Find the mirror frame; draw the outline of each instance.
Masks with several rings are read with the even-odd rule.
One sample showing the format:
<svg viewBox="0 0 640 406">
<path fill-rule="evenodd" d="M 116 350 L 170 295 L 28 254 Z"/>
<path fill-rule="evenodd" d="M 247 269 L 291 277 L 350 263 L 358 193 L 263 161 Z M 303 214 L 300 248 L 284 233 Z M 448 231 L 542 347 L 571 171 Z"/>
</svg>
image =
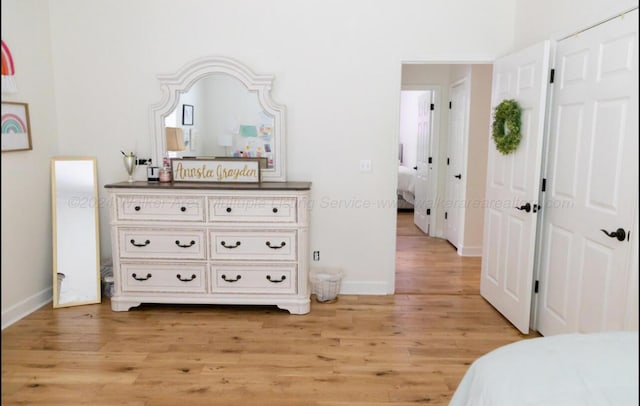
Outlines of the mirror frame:
<svg viewBox="0 0 640 406">
<path fill-rule="evenodd" d="M 226 74 L 235 78 L 245 85 L 249 91 L 257 93 L 259 102 L 263 109 L 274 117 L 274 130 L 273 141 L 274 163 L 273 168 L 262 169 L 262 181 L 286 181 L 286 151 L 285 106 L 277 104 L 272 98 L 270 93 L 274 79 L 274 75 L 257 74 L 241 63 L 230 58 L 217 56 L 210 56 L 195 60 L 185 65 L 173 74 L 157 75 L 163 95 L 161 101 L 151 106 L 150 111 L 150 123 L 152 154 L 155 163 L 162 162 L 166 148 L 166 141 L 164 135 L 164 118 L 174 111 L 179 101 L 180 94 L 186 92 L 200 79 L 216 74 Z"/>
<path fill-rule="evenodd" d="M 97 161 L 95 157 L 54 157 L 50 159 L 51 171 L 52 239 L 53 255 L 52 262 L 53 268 L 53 307 L 58 308 L 97 303 L 101 303 L 100 248 L 100 241 L 98 195 L 97 170 Z M 96 244 L 95 251 L 96 265 L 95 263 L 96 279 L 96 300 L 78 301 L 74 301 L 60 304 L 58 298 L 58 260 L 59 255 L 57 237 L 59 219 L 57 211 L 57 194 L 56 163 L 62 161 L 91 161 L 93 185 L 92 202 L 88 198 L 86 202 L 80 198 L 76 201 L 69 200 L 70 207 L 79 207 L 83 204 L 93 206 L 95 223 L 95 238 Z"/>
</svg>

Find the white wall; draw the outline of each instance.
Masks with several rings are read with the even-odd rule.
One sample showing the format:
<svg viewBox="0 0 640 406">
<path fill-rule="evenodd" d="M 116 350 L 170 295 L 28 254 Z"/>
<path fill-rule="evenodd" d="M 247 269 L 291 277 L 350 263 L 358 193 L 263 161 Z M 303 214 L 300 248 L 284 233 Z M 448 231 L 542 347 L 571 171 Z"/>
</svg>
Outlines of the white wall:
<svg viewBox="0 0 640 406">
<path fill-rule="evenodd" d="M 274 99 L 288 106 L 288 179 L 313 181 L 312 250 L 322 250 L 321 265 L 343 266 L 347 272 L 344 291 L 392 292 L 395 249 L 395 212 L 393 208 L 346 208 L 348 204 L 395 200 L 400 71 L 401 61 L 489 61 L 525 45 L 558 33 L 569 33 L 639 3 L 633 0 L 588 0 L 579 4 L 568 0 L 531 2 L 500 0 L 451 2 L 446 0 L 382 2 L 373 6 L 367 1 L 312 0 L 303 2 L 284 0 L 183 0 L 177 13 L 176 2 L 167 0 L 110 1 L 54 0 L 2 0 L 2 38 L 10 44 L 16 60 L 20 92 L 10 99 L 30 102 L 34 151 L 2 154 L 2 304 L 4 324 L 6 310 L 19 307 L 51 286 L 49 163 L 59 137 L 60 153 L 98 156 L 99 185 L 124 180 L 119 150 L 128 146 L 150 157 L 148 106 L 161 100 L 156 74 L 173 73 L 186 62 L 209 54 L 236 58 L 257 72 L 275 74 Z M 110 254 L 107 208 L 102 207 L 100 220 L 102 256 Z M 372 159 L 372 173 L 358 173 L 358 160 Z"/>
<path fill-rule="evenodd" d="M 1 273 L 2 289 L 2 329 L 42 305 L 50 301 L 52 293 L 52 245 L 50 179 L 50 159 L 57 151 L 56 106 L 54 102 L 52 56 L 49 31 L 49 9 L 47 1 L 35 0 L 2 0 L 2 39 L 8 44 L 14 60 L 18 93 L 2 96 L 3 101 L 27 102 L 29 106 L 32 146 L 32 151 L 3 152 L 1 161 L 2 177 L 1 195 L 2 203 Z M 96 150 L 92 148 L 84 153 L 95 154 Z"/>
<path fill-rule="evenodd" d="M 166 0 L 141 0 L 133 2 L 88 2 L 80 0 L 50 1 L 57 103 L 63 153 L 97 154 L 100 185 L 124 180 L 118 150 L 131 142 L 142 156 L 150 153 L 148 118 L 149 105 L 161 99 L 156 74 L 172 73 L 188 61 L 207 55 L 223 55 L 239 60 L 257 72 L 275 74 L 274 100 L 287 106 L 288 179 L 313 181 L 313 203 L 311 226 L 311 247 L 322 252 L 320 265 L 344 267 L 347 275 L 343 284 L 344 292 L 393 293 L 395 253 L 395 210 L 389 203 L 395 201 L 397 146 L 401 61 L 492 59 L 511 50 L 514 4 L 507 0 L 451 2 L 445 0 L 425 1 L 381 2 L 373 6 L 367 1 L 314 0 L 310 1 L 266 0 L 181 1 L 178 13 L 175 2 Z M 103 254 L 110 250 L 107 209 L 101 209 Z M 368 173 L 359 172 L 359 159 L 372 159 L 373 169 Z M 477 16 L 492 15 L 492 25 Z"/>
<path fill-rule="evenodd" d="M 490 136 L 492 72 L 493 65 L 482 64 L 480 65 L 471 65 L 469 128 L 467 151 L 466 179 L 466 203 L 463 240 L 463 255 L 481 256 L 483 240 L 484 207 L 486 184 L 487 153 Z"/>
<path fill-rule="evenodd" d="M 558 40 L 566 36 L 589 27 L 630 9 L 638 7 L 638 0 L 582 0 L 578 2 L 571 0 L 540 0 L 536 1 L 518 0 L 516 4 L 515 29 L 515 49 L 524 48 L 541 40 L 550 39 Z"/>
</svg>

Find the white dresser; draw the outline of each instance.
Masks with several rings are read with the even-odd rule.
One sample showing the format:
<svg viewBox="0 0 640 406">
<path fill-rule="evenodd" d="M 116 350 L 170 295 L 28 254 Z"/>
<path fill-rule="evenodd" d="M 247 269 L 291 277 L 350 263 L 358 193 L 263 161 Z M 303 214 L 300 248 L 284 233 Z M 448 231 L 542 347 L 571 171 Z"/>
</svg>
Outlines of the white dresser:
<svg viewBox="0 0 640 406">
<path fill-rule="evenodd" d="M 311 184 L 307 182 L 265 182 L 258 184 L 221 184 L 124 182 L 106 185 L 110 197 L 111 233 L 114 275 L 114 294 L 111 299 L 112 310 L 126 311 L 143 303 L 225 304 L 275 305 L 294 314 L 304 314 L 310 311 L 309 266 L 309 197 Z"/>
</svg>

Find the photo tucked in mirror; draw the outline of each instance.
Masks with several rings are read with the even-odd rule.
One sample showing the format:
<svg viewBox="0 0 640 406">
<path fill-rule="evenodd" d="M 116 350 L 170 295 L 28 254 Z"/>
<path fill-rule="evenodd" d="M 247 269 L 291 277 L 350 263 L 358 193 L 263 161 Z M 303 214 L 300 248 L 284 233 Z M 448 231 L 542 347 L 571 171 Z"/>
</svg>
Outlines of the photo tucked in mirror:
<svg viewBox="0 0 640 406">
<path fill-rule="evenodd" d="M 52 192 L 53 269 L 53 308 L 95 303 L 100 303 L 100 265 L 97 179 L 95 158 L 72 158 L 53 158 L 51 162 Z"/>
<path fill-rule="evenodd" d="M 264 110 L 260 104 L 257 93 L 251 91 L 239 80 L 229 75 L 218 73 L 199 79 L 187 92 L 180 94 L 177 108 L 164 119 L 166 131 L 172 131 L 176 128 L 181 128 L 184 139 L 179 148 L 169 146 L 176 144 L 167 142 L 167 149 L 170 157 L 200 156 L 216 156 L 256 158 L 267 158 L 267 168 L 272 168 L 274 164 L 273 146 L 275 121 L 273 116 Z M 190 106 L 190 117 L 184 117 L 185 106 Z"/>
</svg>

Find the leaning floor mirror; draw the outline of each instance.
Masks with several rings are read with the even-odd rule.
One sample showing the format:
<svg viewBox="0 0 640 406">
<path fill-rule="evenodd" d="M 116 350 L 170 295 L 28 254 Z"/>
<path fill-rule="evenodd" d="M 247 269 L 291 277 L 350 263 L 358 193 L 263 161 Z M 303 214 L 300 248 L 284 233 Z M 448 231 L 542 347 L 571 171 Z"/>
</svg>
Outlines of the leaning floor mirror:
<svg viewBox="0 0 640 406">
<path fill-rule="evenodd" d="M 99 229 L 96 159 L 89 157 L 57 157 L 51 159 L 52 219 L 53 243 L 53 308 L 96 303 L 101 302 L 100 279 Z"/>
</svg>

